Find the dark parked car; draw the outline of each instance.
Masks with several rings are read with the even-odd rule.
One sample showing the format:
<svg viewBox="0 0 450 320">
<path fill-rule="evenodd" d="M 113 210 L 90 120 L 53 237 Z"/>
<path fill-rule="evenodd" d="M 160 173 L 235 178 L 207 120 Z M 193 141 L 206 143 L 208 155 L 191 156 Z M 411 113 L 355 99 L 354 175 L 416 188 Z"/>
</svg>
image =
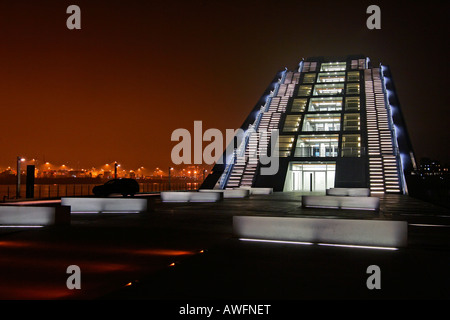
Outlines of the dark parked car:
<svg viewBox="0 0 450 320">
<path fill-rule="evenodd" d="M 106 182 L 105 184 L 93 187 L 93 191 L 94 195 L 99 196 L 108 196 L 112 194 L 122 194 L 124 197 L 128 195 L 133 196 L 139 192 L 139 185 L 136 180 L 127 178 L 120 179 L 113 179 Z"/>
</svg>

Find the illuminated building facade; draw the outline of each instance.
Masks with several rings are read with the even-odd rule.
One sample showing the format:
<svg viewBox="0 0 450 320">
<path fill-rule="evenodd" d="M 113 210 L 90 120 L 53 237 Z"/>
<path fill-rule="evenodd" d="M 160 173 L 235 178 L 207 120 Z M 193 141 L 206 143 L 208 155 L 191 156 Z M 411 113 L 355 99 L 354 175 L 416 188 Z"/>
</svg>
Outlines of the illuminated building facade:
<svg viewBox="0 0 450 320">
<path fill-rule="evenodd" d="M 257 149 L 266 148 L 271 144 L 264 145 L 257 139 L 243 139 L 241 145 L 233 145 L 236 151 L 230 159 L 225 159 L 225 164 L 216 164 L 201 188 L 234 188 L 243 186 L 264 187 L 272 187 L 276 191 L 322 191 L 334 187 L 359 187 L 370 188 L 371 193 L 408 193 L 405 175 L 414 170 L 415 162 L 411 144 L 406 129 L 389 67 L 384 65 L 372 66 L 370 58 L 360 55 L 337 58 L 316 57 L 302 60 L 296 70 L 284 70 L 276 76 L 241 127 L 245 131 L 250 127 L 258 131 L 269 131 L 277 129 L 279 133 L 277 148 L 278 152 L 279 168 L 275 175 L 261 175 L 261 169 L 264 165 L 248 155 Z"/>
</svg>

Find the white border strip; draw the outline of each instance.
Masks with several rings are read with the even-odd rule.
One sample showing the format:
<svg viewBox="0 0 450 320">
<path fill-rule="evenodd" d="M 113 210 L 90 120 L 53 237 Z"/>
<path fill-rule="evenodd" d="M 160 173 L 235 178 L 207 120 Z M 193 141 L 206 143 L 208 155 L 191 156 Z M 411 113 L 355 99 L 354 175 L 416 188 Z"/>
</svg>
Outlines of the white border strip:
<svg viewBox="0 0 450 320">
<path fill-rule="evenodd" d="M 243 241 L 260 242 L 271 243 L 288 244 L 307 245 L 312 245 L 315 243 L 309 242 L 305 242 L 291 241 L 273 240 L 257 239 L 243 238 L 239 238 L 239 240 Z"/>
<path fill-rule="evenodd" d="M 382 250 L 387 250 L 394 251 L 399 250 L 399 248 L 393 247 L 368 246 L 358 245 L 341 244 L 323 243 L 301 242 L 293 241 L 271 240 L 261 239 L 239 238 L 240 241 L 261 242 L 266 243 L 291 244 L 302 245 L 312 245 L 316 244 L 322 246 L 342 247 L 351 248 L 371 249 Z"/>
<path fill-rule="evenodd" d="M 355 245 L 341 244 L 322 243 L 318 243 L 318 245 L 323 246 L 341 247 L 352 248 L 372 249 L 383 250 L 387 250 L 394 251 L 398 250 L 398 248 L 392 247 L 388 247 L 370 246 Z"/>
<path fill-rule="evenodd" d="M 450 225 L 446 225 L 430 224 L 409 224 L 410 226 L 425 227 L 450 227 Z"/>
<path fill-rule="evenodd" d="M 45 226 L 42 225 L 0 225 L 0 228 L 41 228 Z"/>
</svg>

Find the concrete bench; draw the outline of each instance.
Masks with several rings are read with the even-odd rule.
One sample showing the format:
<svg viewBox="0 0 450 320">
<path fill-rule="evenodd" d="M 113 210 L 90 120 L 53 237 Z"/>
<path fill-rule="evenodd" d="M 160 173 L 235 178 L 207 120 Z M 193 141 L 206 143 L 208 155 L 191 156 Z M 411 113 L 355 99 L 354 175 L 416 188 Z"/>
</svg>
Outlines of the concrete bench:
<svg viewBox="0 0 450 320">
<path fill-rule="evenodd" d="M 311 196 L 304 195 L 302 198 L 302 207 L 318 207 L 322 208 L 345 209 L 353 209 L 370 210 L 379 211 L 379 203 L 380 199 L 377 197 L 364 197 L 360 196 L 356 197 L 340 196 Z"/>
<path fill-rule="evenodd" d="M 248 197 L 250 193 L 250 189 L 200 189 L 199 192 L 219 192 L 223 194 L 223 198 L 243 198 Z"/>
<path fill-rule="evenodd" d="M 240 238 L 283 241 L 289 241 L 313 243 L 338 244 L 368 246 L 397 247 L 407 247 L 407 234 L 408 226 L 406 221 L 342 219 L 287 217 L 245 216 L 233 216 L 233 231 L 235 236 Z"/>
<path fill-rule="evenodd" d="M 370 196 L 370 189 L 368 188 L 331 188 L 326 190 L 326 195 L 339 196 L 345 196 L 362 197 L 366 197 Z"/>
<path fill-rule="evenodd" d="M 95 213 L 106 212 L 148 212 L 151 206 L 150 203 L 150 199 L 146 198 L 139 198 L 107 197 L 103 198 L 77 197 L 61 197 L 61 205 L 71 206 L 71 212 L 91 212 Z"/>
<path fill-rule="evenodd" d="M 222 200 L 223 196 L 222 192 L 212 192 L 180 191 L 181 192 L 173 191 L 164 191 L 160 193 L 162 202 L 216 202 Z"/>
<path fill-rule="evenodd" d="M 192 192 L 189 201 L 192 202 L 215 202 L 219 201 L 223 199 L 223 193 L 215 192 Z"/>
<path fill-rule="evenodd" d="M 0 225 L 17 226 L 32 226 L 30 225 L 38 226 L 61 225 L 66 225 L 70 224 L 70 207 L 64 206 L 54 206 L 50 207 L 40 206 L 16 205 L 0 205 Z"/>
<path fill-rule="evenodd" d="M 242 186 L 238 188 L 234 188 L 234 190 L 238 190 L 243 189 L 249 190 L 250 195 L 263 195 L 272 194 L 273 192 L 273 188 L 252 187 L 243 186 Z"/>
<path fill-rule="evenodd" d="M 166 191 L 164 192 L 160 192 L 160 194 L 162 202 L 189 202 L 191 192 L 184 192 Z"/>
</svg>

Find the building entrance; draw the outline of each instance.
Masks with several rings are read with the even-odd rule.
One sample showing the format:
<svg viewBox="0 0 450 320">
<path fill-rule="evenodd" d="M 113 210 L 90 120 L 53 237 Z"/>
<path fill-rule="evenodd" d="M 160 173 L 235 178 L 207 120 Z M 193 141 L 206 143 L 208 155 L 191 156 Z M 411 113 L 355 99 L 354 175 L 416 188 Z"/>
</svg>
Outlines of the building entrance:
<svg viewBox="0 0 450 320">
<path fill-rule="evenodd" d="M 334 187 L 335 175 L 335 169 L 336 165 L 332 162 L 310 163 L 292 162 L 294 163 L 290 163 L 285 182 L 284 191 L 299 191 L 312 192 L 325 191 L 326 189 Z"/>
</svg>

